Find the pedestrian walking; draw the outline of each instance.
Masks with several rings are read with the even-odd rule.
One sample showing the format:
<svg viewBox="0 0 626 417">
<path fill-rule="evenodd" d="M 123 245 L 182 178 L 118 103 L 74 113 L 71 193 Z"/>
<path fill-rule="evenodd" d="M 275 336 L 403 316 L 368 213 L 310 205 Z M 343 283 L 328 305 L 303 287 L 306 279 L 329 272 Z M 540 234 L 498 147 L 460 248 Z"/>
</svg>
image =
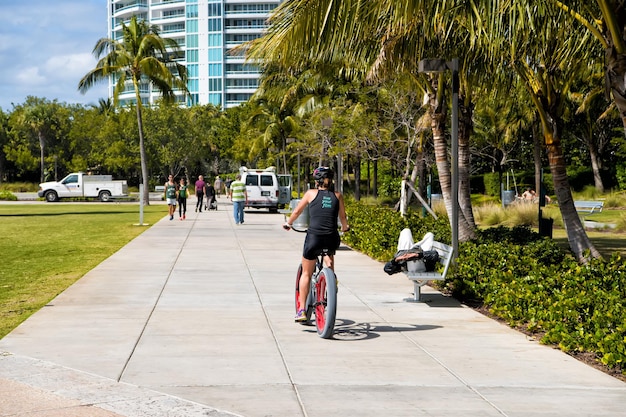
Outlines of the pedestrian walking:
<svg viewBox="0 0 626 417">
<path fill-rule="evenodd" d="M 188 188 L 185 178 L 181 178 L 180 181 L 178 191 L 179 215 L 180 220 L 186 219 L 186 210 L 187 206 Z"/>
<path fill-rule="evenodd" d="M 223 187 L 223 182 L 219 175 L 215 179 L 213 187 L 214 186 L 216 196 L 219 197 L 221 194 Z"/>
<path fill-rule="evenodd" d="M 164 185 L 164 197 L 167 202 L 168 208 L 168 213 L 170 217 L 170 220 L 173 220 L 174 213 L 176 208 L 177 190 L 177 186 L 174 180 L 174 176 L 169 174 L 168 180 Z"/>
<path fill-rule="evenodd" d="M 241 180 L 241 175 L 237 173 L 236 180 L 231 183 L 229 196 L 233 204 L 233 212 L 236 225 L 237 224 L 244 224 L 244 208 L 247 202 L 247 193 L 245 184 Z"/>
<path fill-rule="evenodd" d="M 204 192 L 206 184 L 202 175 L 199 175 L 198 179 L 195 183 L 195 192 L 197 199 L 195 211 L 198 212 L 202 212 L 202 205 L 204 201 Z"/>
<path fill-rule="evenodd" d="M 225 187 L 225 195 L 228 197 L 230 194 L 230 187 L 233 181 L 232 179 L 228 178 L 227 178 L 224 183 Z"/>
<path fill-rule="evenodd" d="M 206 210 L 210 210 L 215 199 L 216 193 L 215 187 L 208 182 L 207 181 L 205 188 L 206 203 L 204 207 L 205 209 Z"/>
</svg>

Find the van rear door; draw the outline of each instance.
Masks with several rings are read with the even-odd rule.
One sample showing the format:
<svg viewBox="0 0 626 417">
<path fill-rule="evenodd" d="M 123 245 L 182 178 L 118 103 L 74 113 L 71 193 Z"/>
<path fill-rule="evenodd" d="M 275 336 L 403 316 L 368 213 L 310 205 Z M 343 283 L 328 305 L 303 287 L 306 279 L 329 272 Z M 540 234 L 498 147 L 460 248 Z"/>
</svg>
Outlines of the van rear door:
<svg viewBox="0 0 626 417">
<path fill-rule="evenodd" d="M 278 183 L 278 187 L 279 193 L 278 200 L 278 204 L 288 206 L 291 200 L 292 196 L 292 176 L 287 174 L 277 175 Z"/>
</svg>

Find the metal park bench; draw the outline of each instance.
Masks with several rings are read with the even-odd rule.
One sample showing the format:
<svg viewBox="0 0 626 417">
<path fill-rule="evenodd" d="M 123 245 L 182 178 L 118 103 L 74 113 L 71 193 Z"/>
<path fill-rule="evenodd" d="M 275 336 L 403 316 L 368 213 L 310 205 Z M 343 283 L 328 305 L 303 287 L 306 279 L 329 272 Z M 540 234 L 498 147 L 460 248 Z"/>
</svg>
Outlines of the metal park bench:
<svg viewBox="0 0 626 417">
<path fill-rule="evenodd" d="M 604 203 L 603 201 L 574 201 L 575 209 L 576 207 L 577 212 L 583 212 L 587 213 L 602 212 L 603 207 Z"/>
<path fill-rule="evenodd" d="M 412 301 L 420 301 L 421 295 L 421 287 L 429 281 L 438 280 L 445 280 L 453 254 L 453 249 L 452 247 L 434 240 L 432 249 L 437 251 L 439 254 L 439 263 L 443 266 L 443 270 L 441 273 L 436 271 L 430 272 L 405 272 L 409 280 L 413 281 L 414 287 L 414 297 Z"/>
</svg>

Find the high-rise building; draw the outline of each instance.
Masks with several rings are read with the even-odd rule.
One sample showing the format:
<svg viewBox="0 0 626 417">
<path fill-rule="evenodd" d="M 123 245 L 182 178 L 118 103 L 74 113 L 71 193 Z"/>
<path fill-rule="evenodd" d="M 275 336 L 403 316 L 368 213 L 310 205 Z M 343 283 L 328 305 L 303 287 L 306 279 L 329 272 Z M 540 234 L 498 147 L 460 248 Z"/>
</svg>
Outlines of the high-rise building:
<svg viewBox="0 0 626 417">
<path fill-rule="evenodd" d="M 161 37 L 175 39 L 182 51 L 179 61 L 187 67 L 189 97 L 184 103 L 188 105 L 201 104 L 211 104 L 225 108 L 233 107 L 247 101 L 257 89 L 260 75 L 258 67 L 245 62 L 245 57 L 232 55 L 229 51 L 235 46 L 247 41 L 260 37 L 267 26 L 267 18 L 282 0 L 253 1 L 249 0 L 108 0 L 108 38 L 121 39 L 121 24 L 129 22 L 133 15 L 159 27 Z M 147 82 L 141 88 L 142 102 L 146 104 L 154 102 L 159 96 L 157 92 L 152 92 Z M 134 90 L 130 85 L 120 96 L 120 102 L 135 102 Z M 109 96 L 112 97 L 115 79 L 109 82 Z"/>
</svg>

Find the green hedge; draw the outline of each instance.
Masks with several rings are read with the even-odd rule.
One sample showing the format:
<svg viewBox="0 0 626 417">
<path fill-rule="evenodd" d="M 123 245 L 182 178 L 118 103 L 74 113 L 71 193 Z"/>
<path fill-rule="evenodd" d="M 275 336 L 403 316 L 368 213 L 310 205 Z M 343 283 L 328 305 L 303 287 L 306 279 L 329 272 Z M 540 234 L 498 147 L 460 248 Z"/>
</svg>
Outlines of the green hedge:
<svg viewBox="0 0 626 417">
<path fill-rule="evenodd" d="M 17 201 L 17 197 L 12 193 L 10 191 L 2 190 L 4 191 L 0 191 L 0 200 L 9 201 Z"/>
<path fill-rule="evenodd" d="M 483 304 L 495 315 L 507 321 L 511 326 L 520 327 L 537 334 L 543 343 L 556 345 L 564 351 L 592 352 L 605 365 L 626 374 L 626 270 L 623 260 L 617 255 L 608 260 L 594 260 L 585 265 L 579 264 L 571 254 L 562 250 L 554 241 L 543 237 L 526 226 L 518 226 L 513 228 L 499 227 L 479 231 L 476 241 L 461 243 L 456 265 L 449 271 L 445 286 L 457 299 L 466 302 Z M 414 212 L 403 218 L 394 210 L 347 201 L 346 206 L 352 231 L 344 236 L 343 240 L 352 247 L 381 261 L 390 260 L 396 250 L 399 233 L 405 227 L 409 227 L 417 241 L 426 231 L 432 231 L 438 241 L 450 242 L 450 230 L 446 217 L 434 221 L 431 217 L 423 218 Z"/>
<path fill-rule="evenodd" d="M 346 203 L 346 210 L 349 220 L 351 231 L 343 236 L 342 240 L 355 249 L 364 253 L 377 260 L 386 261 L 392 258 L 397 250 L 397 243 L 400 232 L 405 228 L 410 228 L 415 240 L 420 240 L 426 232 L 433 232 L 437 241 L 450 242 L 450 228 L 446 217 L 435 220 L 430 216 L 422 219 L 420 212 L 410 212 L 405 219 L 393 209 L 377 206 L 368 205 L 348 199 Z"/>
</svg>

